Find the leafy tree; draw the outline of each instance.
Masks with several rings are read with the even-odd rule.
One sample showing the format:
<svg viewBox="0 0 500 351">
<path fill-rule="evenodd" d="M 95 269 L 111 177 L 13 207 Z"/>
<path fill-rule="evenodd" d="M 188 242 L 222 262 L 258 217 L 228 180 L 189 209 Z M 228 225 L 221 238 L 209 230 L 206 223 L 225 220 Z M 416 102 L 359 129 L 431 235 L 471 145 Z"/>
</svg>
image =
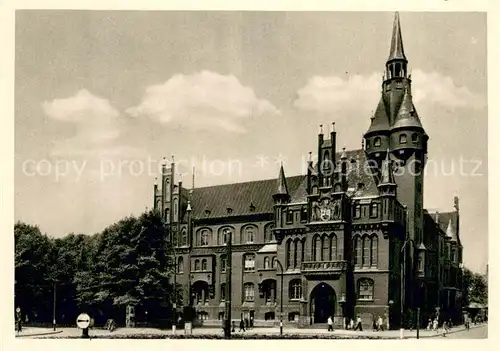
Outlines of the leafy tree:
<svg viewBox="0 0 500 351">
<path fill-rule="evenodd" d="M 463 277 L 464 287 L 467 293 L 468 304 L 473 303 L 477 303 L 487 305 L 488 301 L 488 289 L 487 282 L 481 274 L 473 272 L 465 267 L 464 270 L 464 275 Z"/>
</svg>

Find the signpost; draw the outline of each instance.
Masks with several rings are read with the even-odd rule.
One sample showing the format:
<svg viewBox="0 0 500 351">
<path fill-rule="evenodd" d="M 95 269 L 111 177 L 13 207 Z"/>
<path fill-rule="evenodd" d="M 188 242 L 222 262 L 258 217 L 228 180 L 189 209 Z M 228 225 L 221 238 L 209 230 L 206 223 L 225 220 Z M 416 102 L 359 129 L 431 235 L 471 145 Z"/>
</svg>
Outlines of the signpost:
<svg viewBox="0 0 500 351">
<path fill-rule="evenodd" d="M 89 315 L 85 313 L 82 313 L 77 317 L 77 321 L 76 321 L 78 328 L 82 329 L 82 338 L 89 338 L 89 332 L 88 330 L 90 323 L 91 320 Z"/>
</svg>

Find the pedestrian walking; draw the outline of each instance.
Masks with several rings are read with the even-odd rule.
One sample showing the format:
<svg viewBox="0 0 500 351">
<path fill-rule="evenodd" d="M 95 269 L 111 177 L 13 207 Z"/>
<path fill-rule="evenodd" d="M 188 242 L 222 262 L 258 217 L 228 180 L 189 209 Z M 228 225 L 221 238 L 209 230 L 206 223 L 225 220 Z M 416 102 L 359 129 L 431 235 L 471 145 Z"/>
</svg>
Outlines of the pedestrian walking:
<svg viewBox="0 0 500 351">
<path fill-rule="evenodd" d="M 233 332 L 234 334 L 235 330 L 235 323 L 236 322 L 232 321 L 232 328 L 231 332 Z"/>
<path fill-rule="evenodd" d="M 432 320 L 433 319 L 429 318 L 426 330 L 429 331 L 432 329 Z"/>
<path fill-rule="evenodd" d="M 436 317 L 433 322 L 433 330 L 437 332 L 438 332 L 438 321 L 437 317 Z"/>
<path fill-rule="evenodd" d="M 383 320 L 381 316 L 379 316 L 378 321 L 378 329 L 381 331 L 385 330 L 384 329 L 384 325 Z"/>
<path fill-rule="evenodd" d="M 354 329 L 354 321 L 351 317 L 349 324 L 349 329 L 352 330 Z"/>
<path fill-rule="evenodd" d="M 362 331 L 362 321 L 360 317 L 358 315 L 356 323 L 356 327 L 353 329 L 356 330 Z"/>
<path fill-rule="evenodd" d="M 345 329 L 348 330 L 349 328 L 349 318 L 347 317 L 344 318 Z"/>
<path fill-rule="evenodd" d="M 333 321 L 331 316 L 329 317 L 328 318 L 327 322 L 328 326 L 328 332 L 333 331 Z"/>
<path fill-rule="evenodd" d="M 446 335 L 447 330 L 448 332 L 448 324 L 446 320 L 444 320 L 442 326 L 443 333 L 443 337 L 447 336 Z"/>
<path fill-rule="evenodd" d="M 374 316 L 372 323 L 372 330 L 374 331 L 378 331 L 378 321 Z"/>
<path fill-rule="evenodd" d="M 245 332 L 245 323 L 243 319 L 241 319 L 240 322 L 239 331 L 241 331 Z"/>
</svg>

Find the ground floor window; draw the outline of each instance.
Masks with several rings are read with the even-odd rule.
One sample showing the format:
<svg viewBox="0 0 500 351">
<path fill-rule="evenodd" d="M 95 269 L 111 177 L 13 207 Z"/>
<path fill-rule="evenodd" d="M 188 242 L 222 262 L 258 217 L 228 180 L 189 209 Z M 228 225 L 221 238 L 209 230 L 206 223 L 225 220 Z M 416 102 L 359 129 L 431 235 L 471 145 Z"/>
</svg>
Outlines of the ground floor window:
<svg viewBox="0 0 500 351">
<path fill-rule="evenodd" d="M 288 320 L 291 321 L 293 321 L 298 322 L 299 320 L 299 316 L 300 316 L 299 312 L 290 312 L 288 316 Z"/>
<path fill-rule="evenodd" d="M 218 315 L 218 320 L 223 320 L 224 318 L 224 312 L 219 312 Z"/>
<path fill-rule="evenodd" d="M 197 315 L 198 320 L 207 320 L 208 318 L 208 313 L 206 312 L 198 312 Z"/>
<path fill-rule="evenodd" d="M 274 320 L 275 318 L 275 313 L 273 312 L 268 312 L 266 313 L 265 314 L 265 318 L 266 322 L 268 320 Z"/>
</svg>

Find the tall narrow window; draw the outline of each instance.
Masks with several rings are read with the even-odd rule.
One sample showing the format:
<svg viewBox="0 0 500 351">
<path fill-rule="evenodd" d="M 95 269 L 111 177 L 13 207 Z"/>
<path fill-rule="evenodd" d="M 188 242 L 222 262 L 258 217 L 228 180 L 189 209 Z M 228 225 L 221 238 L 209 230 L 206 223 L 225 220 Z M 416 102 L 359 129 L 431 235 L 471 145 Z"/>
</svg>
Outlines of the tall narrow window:
<svg viewBox="0 0 500 351">
<path fill-rule="evenodd" d="M 182 246 L 186 246 L 188 244 L 187 239 L 187 232 L 185 228 L 183 228 L 181 232 L 181 240 L 180 245 Z"/>
<path fill-rule="evenodd" d="M 290 208 L 290 210 L 287 210 L 287 216 L 286 214 L 287 218 L 286 216 L 287 220 L 287 223 L 293 223 L 293 212 Z"/>
<path fill-rule="evenodd" d="M 207 264 L 207 260 L 205 259 L 202 260 L 201 269 L 203 271 L 207 271 L 208 269 Z"/>
<path fill-rule="evenodd" d="M 274 257 L 272 259 L 272 268 L 275 269 L 277 268 L 277 259 L 278 258 Z"/>
<path fill-rule="evenodd" d="M 355 204 L 355 209 L 354 218 L 360 218 L 361 216 L 361 208 L 359 204 L 357 204 L 356 206 Z"/>
<path fill-rule="evenodd" d="M 199 240 L 198 244 L 201 246 L 208 246 L 209 244 L 209 237 L 210 233 L 208 229 L 202 229 L 200 234 L 199 236 Z"/>
<path fill-rule="evenodd" d="M 362 247 L 361 240 L 359 236 L 356 236 L 354 240 L 355 261 L 355 265 L 359 265 L 358 266 L 362 264 Z"/>
<path fill-rule="evenodd" d="M 418 141 L 418 135 L 417 133 L 413 133 L 412 136 L 412 141 L 413 143 L 417 143 Z"/>
<path fill-rule="evenodd" d="M 227 259 L 226 255 L 221 255 L 220 259 L 221 263 L 221 272 L 225 272 L 226 271 Z"/>
<path fill-rule="evenodd" d="M 252 283 L 245 283 L 244 286 L 244 293 L 245 301 L 254 301 L 255 294 L 254 289 L 254 284 Z"/>
<path fill-rule="evenodd" d="M 301 222 L 307 222 L 308 217 L 308 213 L 307 208 L 306 206 L 303 206 L 301 210 Z"/>
<path fill-rule="evenodd" d="M 254 271 L 255 269 L 255 255 L 253 254 L 246 254 L 244 257 L 244 270 L 247 271 Z"/>
<path fill-rule="evenodd" d="M 299 279 L 295 279 L 291 281 L 289 287 L 289 299 L 291 300 L 300 299 L 302 296 L 302 289 L 301 280 Z"/>
<path fill-rule="evenodd" d="M 373 217 L 378 217 L 378 204 L 376 203 L 372 203 L 370 207 L 370 216 Z"/>
<path fill-rule="evenodd" d="M 273 225 L 271 224 L 267 224 L 265 228 L 265 242 L 269 242 L 273 241 Z"/>
<path fill-rule="evenodd" d="M 301 262 L 304 262 L 305 260 L 305 248 L 306 242 L 305 237 L 301 242 Z"/>
<path fill-rule="evenodd" d="M 292 241 L 290 238 L 287 242 L 286 247 L 286 258 L 287 256 L 286 264 L 286 268 L 288 269 L 292 267 Z"/>
<path fill-rule="evenodd" d="M 270 258 L 266 256 L 264 259 L 264 269 L 268 269 L 271 268 L 270 265 Z"/>
<path fill-rule="evenodd" d="M 255 238 L 255 227 L 253 226 L 246 226 L 244 230 L 244 235 L 246 243 L 253 243 Z"/>
<path fill-rule="evenodd" d="M 402 134 L 399 136 L 399 140 L 400 144 L 406 144 L 407 140 L 407 138 L 406 134 Z"/>
<path fill-rule="evenodd" d="M 194 268 L 195 271 L 200 271 L 200 262 L 197 258 L 195 261 Z"/>
<path fill-rule="evenodd" d="M 371 238 L 371 249 L 370 266 L 373 267 L 377 267 L 378 259 L 378 237 L 375 233 Z"/>
<path fill-rule="evenodd" d="M 313 255 L 314 261 L 321 261 L 321 239 L 319 235 L 315 237 L 314 242 L 314 250 Z"/>
<path fill-rule="evenodd" d="M 222 283 L 220 287 L 221 287 L 220 299 L 221 301 L 225 301 L 226 297 L 226 284 L 224 283 Z"/>
<path fill-rule="evenodd" d="M 336 260 L 338 259 L 337 254 L 337 238 L 335 234 L 334 233 L 331 237 L 331 260 Z"/>
<path fill-rule="evenodd" d="M 363 258 L 362 265 L 365 266 L 369 266 L 370 262 L 370 240 L 368 236 L 364 236 L 363 241 Z"/>
<path fill-rule="evenodd" d="M 328 236 L 327 235 L 323 235 L 322 240 L 322 254 L 321 259 L 322 261 L 326 261 L 329 260 L 330 250 L 330 240 Z"/>
<path fill-rule="evenodd" d="M 294 242 L 293 259 L 293 267 L 296 268 L 297 268 L 298 260 L 298 240 L 295 240 Z"/>
<path fill-rule="evenodd" d="M 380 137 L 376 137 L 374 140 L 374 146 L 376 147 L 380 147 L 381 145 L 381 141 Z"/>
</svg>

